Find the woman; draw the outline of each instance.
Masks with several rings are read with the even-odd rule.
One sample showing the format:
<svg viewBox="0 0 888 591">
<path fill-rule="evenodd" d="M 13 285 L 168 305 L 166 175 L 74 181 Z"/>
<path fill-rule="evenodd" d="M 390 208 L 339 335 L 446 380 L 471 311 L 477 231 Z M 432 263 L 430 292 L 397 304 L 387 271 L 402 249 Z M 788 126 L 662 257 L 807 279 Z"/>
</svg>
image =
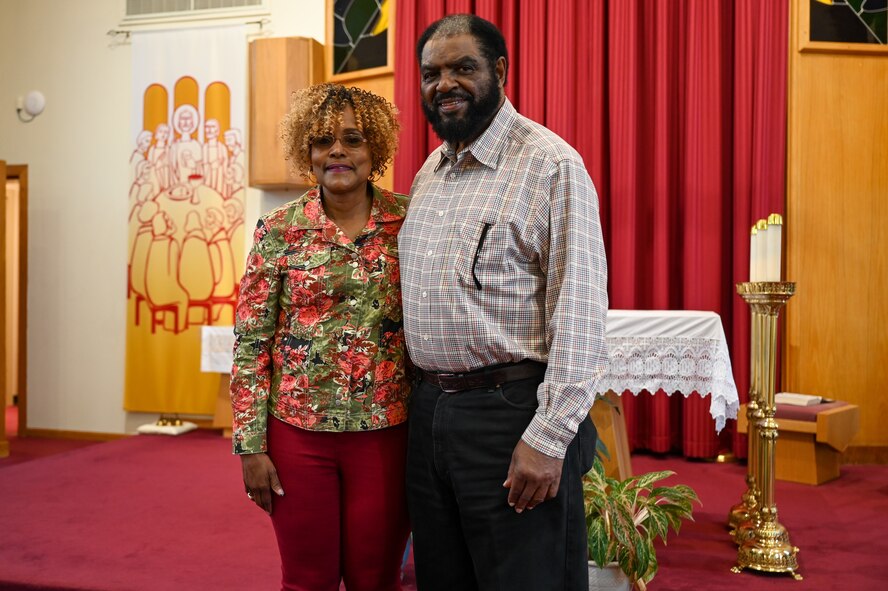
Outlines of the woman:
<svg viewBox="0 0 888 591">
<path fill-rule="evenodd" d="M 397 238 L 407 208 L 407 198 L 374 186 L 396 153 L 398 125 L 395 108 L 384 99 L 366 91 L 325 83 L 295 93 L 291 109 L 281 126 L 291 168 L 318 183 L 298 199 L 260 218 L 240 289 L 235 330 L 236 340 L 231 384 L 234 452 L 241 455 L 246 495 L 271 516 L 282 558 L 283 590 L 337 591 L 343 578 L 349 591 L 400 589 L 399 567 L 409 530 L 404 493 L 407 382 L 405 371 L 406 358 L 402 325 Z"/>
</svg>

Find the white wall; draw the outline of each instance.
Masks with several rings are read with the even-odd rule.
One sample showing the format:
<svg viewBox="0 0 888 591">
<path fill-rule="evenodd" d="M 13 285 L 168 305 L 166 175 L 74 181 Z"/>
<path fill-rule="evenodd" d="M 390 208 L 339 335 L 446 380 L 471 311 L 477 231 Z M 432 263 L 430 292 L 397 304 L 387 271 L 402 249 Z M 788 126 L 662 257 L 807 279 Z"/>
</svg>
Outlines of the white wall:
<svg viewBox="0 0 888 591">
<path fill-rule="evenodd" d="M 131 81 L 130 45 L 111 46 L 107 31 L 118 27 L 124 10 L 125 0 L 1 0 L 0 5 L 0 158 L 11 164 L 29 165 L 29 260 L 27 405 L 29 428 L 106 433 L 131 432 L 134 426 L 157 417 L 127 413 L 122 410 L 125 350 L 128 156 L 130 151 Z M 324 41 L 324 0 L 270 0 L 272 13 L 266 30 L 274 36 L 308 36 Z M 20 123 L 15 112 L 16 98 L 31 90 L 40 90 L 47 98 L 46 111 L 29 124 Z M 250 228 L 259 212 L 286 198 L 250 190 L 247 196 Z"/>
</svg>

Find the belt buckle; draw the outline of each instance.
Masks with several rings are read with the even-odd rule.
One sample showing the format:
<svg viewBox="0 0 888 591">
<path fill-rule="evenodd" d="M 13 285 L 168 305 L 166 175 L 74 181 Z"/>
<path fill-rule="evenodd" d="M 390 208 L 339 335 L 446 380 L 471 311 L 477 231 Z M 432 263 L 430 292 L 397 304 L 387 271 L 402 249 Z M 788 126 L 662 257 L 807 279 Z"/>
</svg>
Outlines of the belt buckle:
<svg viewBox="0 0 888 591">
<path fill-rule="evenodd" d="M 456 393 L 461 391 L 464 389 L 457 386 L 456 382 L 461 379 L 462 374 L 452 373 L 440 373 L 435 375 L 438 382 L 439 386 L 444 393 Z M 450 382 L 450 386 L 446 385 Z"/>
</svg>

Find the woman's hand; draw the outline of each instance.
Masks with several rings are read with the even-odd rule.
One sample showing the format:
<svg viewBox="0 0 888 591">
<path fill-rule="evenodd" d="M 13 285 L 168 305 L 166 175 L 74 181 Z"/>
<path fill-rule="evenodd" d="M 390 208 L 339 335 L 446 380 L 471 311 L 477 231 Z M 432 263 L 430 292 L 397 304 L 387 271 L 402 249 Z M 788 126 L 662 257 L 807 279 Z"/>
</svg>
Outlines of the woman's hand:
<svg viewBox="0 0 888 591">
<path fill-rule="evenodd" d="M 266 453 L 258 453 L 241 455 L 244 485 L 248 497 L 258 506 L 270 515 L 272 511 L 272 491 L 279 496 L 284 496 L 284 491 L 278 478 L 276 470 L 271 460 Z"/>
</svg>

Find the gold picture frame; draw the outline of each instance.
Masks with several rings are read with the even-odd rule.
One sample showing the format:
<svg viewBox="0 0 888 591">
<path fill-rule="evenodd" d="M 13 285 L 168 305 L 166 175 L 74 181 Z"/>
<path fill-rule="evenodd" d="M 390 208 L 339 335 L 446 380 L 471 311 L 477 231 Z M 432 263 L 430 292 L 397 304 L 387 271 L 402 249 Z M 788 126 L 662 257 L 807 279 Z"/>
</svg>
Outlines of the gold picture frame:
<svg viewBox="0 0 888 591">
<path fill-rule="evenodd" d="M 794 2 L 798 11 L 798 44 L 800 52 L 823 53 L 847 53 L 869 55 L 888 55 L 888 44 L 883 44 L 852 42 L 811 41 L 811 0 L 797 0 Z"/>
<path fill-rule="evenodd" d="M 392 74 L 394 70 L 394 58 L 395 42 L 394 33 L 396 0 L 383 0 L 384 17 L 387 21 L 385 31 L 386 37 L 385 46 L 386 50 L 385 65 L 356 69 L 344 72 L 336 73 L 336 68 L 334 50 L 334 27 L 336 16 L 336 0 L 326 0 L 326 7 L 325 11 L 326 27 L 325 58 L 327 81 L 340 82 L 350 81 L 387 74 Z"/>
</svg>

